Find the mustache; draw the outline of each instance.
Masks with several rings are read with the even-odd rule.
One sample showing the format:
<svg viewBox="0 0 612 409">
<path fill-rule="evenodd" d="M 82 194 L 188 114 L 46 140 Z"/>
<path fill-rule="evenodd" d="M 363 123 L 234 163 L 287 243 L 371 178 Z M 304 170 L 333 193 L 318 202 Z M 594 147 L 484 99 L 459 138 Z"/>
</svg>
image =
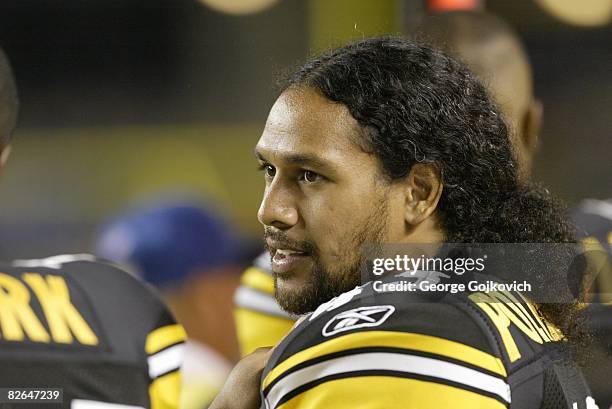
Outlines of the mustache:
<svg viewBox="0 0 612 409">
<path fill-rule="evenodd" d="M 316 246 L 312 242 L 305 240 L 296 240 L 290 239 L 286 233 L 269 227 L 265 227 L 263 236 L 265 248 L 271 253 L 271 249 L 267 243 L 268 239 L 275 242 L 280 247 L 285 247 L 295 249 L 301 252 L 312 254 L 315 254 L 317 250 Z"/>
</svg>

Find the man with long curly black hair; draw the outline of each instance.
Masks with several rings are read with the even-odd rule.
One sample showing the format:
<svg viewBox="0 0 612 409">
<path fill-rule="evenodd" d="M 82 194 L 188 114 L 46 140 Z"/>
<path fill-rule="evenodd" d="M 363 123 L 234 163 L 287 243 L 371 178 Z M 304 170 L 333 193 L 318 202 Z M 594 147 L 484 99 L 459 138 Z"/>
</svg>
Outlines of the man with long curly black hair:
<svg viewBox="0 0 612 409">
<path fill-rule="evenodd" d="M 308 314 L 274 350 L 262 374 L 261 394 L 266 408 L 345 407 L 390 408 L 460 407 L 473 408 L 596 407 L 565 346 L 580 345 L 584 336 L 576 303 L 560 294 L 559 304 L 533 303 L 514 292 L 488 294 L 438 294 L 378 292 L 371 282 L 361 283 L 364 245 L 436 243 L 568 243 L 573 240 L 571 224 L 566 221 L 563 208 L 545 190 L 521 180 L 508 129 L 487 91 L 470 71 L 440 51 L 401 38 L 371 38 L 333 50 L 306 63 L 287 80 L 270 113 L 255 152 L 267 182 L 258 216 L 264 227 L 275 283 L 275 295 L 281 307 L 292 314 Z M 213 408 L 246 407 L 258 400 L 243 389 L 269 354 L 260 351 L 239 365 Z M 567 284 L 551 278 L 549 294 L 568 293 Z M 236 391 L 245 392 L 243 403 L 231 398 Z"/>
</svg>

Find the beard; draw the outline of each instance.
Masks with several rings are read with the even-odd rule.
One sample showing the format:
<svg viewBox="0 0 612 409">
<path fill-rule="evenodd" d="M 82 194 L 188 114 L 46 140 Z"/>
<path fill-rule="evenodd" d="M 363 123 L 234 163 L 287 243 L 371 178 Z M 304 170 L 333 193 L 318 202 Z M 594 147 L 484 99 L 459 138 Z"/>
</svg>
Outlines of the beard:
<svg viewBox="0 0 612 409">
<path fill-rule="evenodd" d="M 302 315 L 313 311 L 321 304 L 361 284 L 360 272 L 364 259 L 363 249 L 365 245 L 372 245 L 376 248 L 380 248 L 386 238 L 388 229 L 388 209 L 385 201 L 381 201 L 341 247 L 341 251 L 336 257 L 332 265 L 325 265 L 321 260 L 319 251 L 316 245 L 309 241 L 295 241 L 288 238 L 285 232 L 271 229 L 267 226 L 264 233 L 264 238 L 270 238 L 294 248 L 298 248 L 307 251 L 312 260 L 313 267 L 307 281 L 300 289 L 293 291 L 286 291 L 279 287 L 276 275 L 274 275 L 275 297 L 280 307 L 289 314 Z"/>
</svg>

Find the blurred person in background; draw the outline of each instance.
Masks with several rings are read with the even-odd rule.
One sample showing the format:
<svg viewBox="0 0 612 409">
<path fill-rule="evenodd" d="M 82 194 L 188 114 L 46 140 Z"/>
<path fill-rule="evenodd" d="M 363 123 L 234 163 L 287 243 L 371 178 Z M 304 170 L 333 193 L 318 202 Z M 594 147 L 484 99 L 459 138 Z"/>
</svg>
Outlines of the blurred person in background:
<svg viewBox="0 0 612 409">
<path fill-rule="evenodd" d="M 36 260 L 18 260 L 2 264 L 0 270 L 0 386 L 17 391 L 21 388 L 60 388 L 64 391 L 62 407 L 82 409 L 95 408 L 136 408 L 173 409 L 178 407 L 180 388 L 180 369 L 185 332 L 158 297 L 138 280 L 120 269 L 83 254 L 79 255 L 62 255 Z M 4 167 L 10 151 L 10 138 L 16 122 L 18 106 L 16 85 L 7 57 L 0 49 L 0 167 Z M 39 403 L 53 403 L 54 394 L 49 391 Z"/>
<path fill-rule="evenodd" d="M 510 129 L 523 178 L 530 178 L 535 157 L 541 145 L 539 134 L 542 123 L 542 103 L 534 96 L 532 70 L 528 57 L 519 37 L 511 27 L 498 17 L 488 13 L 480 12 L 457 11 L 437 14 L 428 16 L 417 31 L 418 37 L 450 53 L 469 67 L 487 87 L 503 112 Z M 578 228 L 577 235 L 582 238 L 599 242 L 603 251 L 610 251 L 610 244 L 612 240 L 612 204 L 610 200 L 585 199 L 571 213 Z M 612 277 L 599 276 L 599 279 L 606 280 L 604 293 L 612 292 L 612 283 L 607 284 Z M 602 191 L 604 195 L 610 192 Z"/>
<path fill-rule="evenodd" d="M 447 12 L 428 17 L 418 31 L 424 39 L 449 52 L 465 63 L 486 85 L 504 113 L 513 135 L 515 148 L 524 179 L 531 176 L 532 164 L 541 144 L 538 137 L 542 121 L 542 104 L 534 97 L 532 68 L 520 39 L 511 27 L 499 18 L 491 14 L 474 12 Z M 612 204 L 609 200 L 585 199 L 570 213 L 577 227 L 577 237 L 583 242 L 587 263 L 587 274 L 571 277 L 574 293 L 592 304 L 588 306 L 591 317 L 591 327 L 596 339 L 592 346 L 592 357 L 584 368 L 584 373 L 592 389 L 593 395 L 597 402 L 605 408 L 612 407 L 612 391 L 607 374 L 612 373 L 612 272 L 610 260 L 612 239 Z"/>
<path fill-rule="evenodd" d="M 182 369 L 183 387 L 182 408 L 193 409 L 206 407 L 221 387 L 238 356 L 236 337 L 232 323 L 232 296 L 239 283 L 241 246 L 234 231 L 212 207 L 176 200 L 157 200 L 140 206 L 116 217 L 104 226 L 97 240 L 96 254 L 118 263 L 158 289 L 177 319 L 185 328 L 188 338 L 185 350 L 185 362 Z"/>
<path fill-rule="evenodd" d="M 455 11 L 433 14 L 427 17 L 415 31 L 415 36 L 449 53 L 465 64 L 481 81 L 487 88 L 504 114 L 507 124 L 510 128 L 516 155 L 519 163 L 522 177 L 529 178 L 532 168 L 533 158 L 540 146 L 539 134 L 542 123 L 542 103 L 534 96 L 532 69 L 526 52 L 516 32 L 500 18 L 490 13 L 474 11 Z"/>
</svg>

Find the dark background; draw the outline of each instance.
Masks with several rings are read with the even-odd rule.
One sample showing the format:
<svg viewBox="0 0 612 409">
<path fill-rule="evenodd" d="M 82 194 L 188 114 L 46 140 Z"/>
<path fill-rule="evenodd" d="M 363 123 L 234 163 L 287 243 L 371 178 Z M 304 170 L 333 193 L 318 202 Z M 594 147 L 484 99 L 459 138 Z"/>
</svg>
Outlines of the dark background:
<svg viewBox="0 0 612 409">
<path fill-rule="evenodd" d="M 43 0 L 5 0 L 0 5 L 0 43 L 11 59 L 20 89 L 22 108 L 11 160 L 0 184 L 0 256 L 23 257 L 89 250 L 98 224 L 126 206 L 160 194 L 186 194 L 220 201 L 231 219 L 252 235 L 259 231 L 255 216 L 262 184 L 250 155 L 275 96 L 274 85 L 277 75 L 304 60 L 310 53 L 351 38 L 380 33 L 407 33 L 427 9 L 423 1 L 279 0 L 266 10 L 245 16 L 218 12 L 195 0 L 67 0 L 60 3 Z M 594 27 L 573 25 L 556 18 L 534 1 L 488 0 L 480 5 L 504 18 L 521 34 L 533 64 L 536 94 L 544 102 L 545 114 L 541 151 L 536 160 L 534 177 L 571 204 L 587 197 L 606 198 L 612 196 L 610 118 L 612 110 L 612 27 L 609 23 Z"/>
</svg>

